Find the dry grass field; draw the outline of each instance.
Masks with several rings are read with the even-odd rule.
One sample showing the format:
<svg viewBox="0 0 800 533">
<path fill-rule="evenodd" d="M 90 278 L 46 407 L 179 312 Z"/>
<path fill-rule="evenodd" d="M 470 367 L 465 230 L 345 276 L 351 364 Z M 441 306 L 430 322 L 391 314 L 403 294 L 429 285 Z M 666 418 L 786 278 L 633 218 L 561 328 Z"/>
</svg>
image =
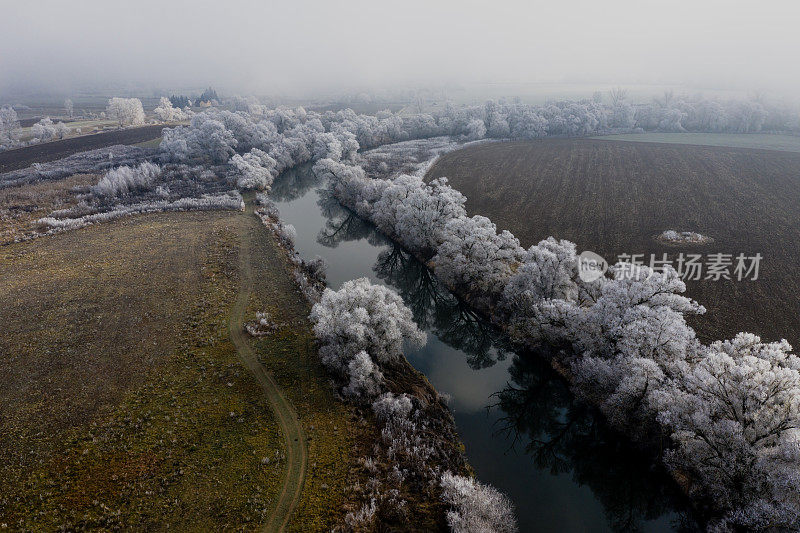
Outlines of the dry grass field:
<svg viewBox="0 0 800 533">
<path fill-rule="evenodd" d="M 228 321 L 239 283 L 238 239 L 243 228 L 254 233 L 253 276 L 256 281 L 247 314 L 251 320 L 256 310 L 270 309 L 284 323 L 274 335 L 252 343 L 258 357 L 286 389 L 308 436 L 308 474 L 291 529 L 301 531 L 329 529 L 347 507 L 345 485 L 353 482 L 354 460 L 372 428 L 356 424 L 353 410 L 334 400 L 312 346 L 307 305 L 292 283 L 285 256 L 257 219 L 240 213 L 194 212 L 141 216 L 0 248 L 0 319 L 4 325 L 0 343 L 0 523 L 22 531 L 96 528 L 206 530 L 255 529 L 269 514 L 284 476 L 284 439 L 258 383 L 240 361 L 229 336 Z"/>
<path fill-rule="evenodd" d="M 580 250 L 593 250 L 612 262 L 620 254 L 668 254 L 672 260 L 680 253 L 763 254 L 758 281 L 688 281 L 688 294 L 708 308 L 708 314 L 690 320 L 704 340 L 729 337 L 742 330 L 754 332 L 769 340 L 785 337 L 795 346 L 800 348 L 800 282 L 797 265 L 800 260 L 800 153 L 735 148 L 580 139 L 554 139 L 537 141 L 480 144 L 444 155 L 429 171 L 428 178 L 447 176 L 451 184 L 466 195 L 468 213 L 489 216 L 499 228 L 511 230 L 526 247 L 550 235 L 574 241 Z M 715 240 L 704 245 L 667 246 L 653 238 L 666 229 L 698 232 Z"/>
<path fill-rule="evenodd" d="M 37 220 L 48 215 L 57 209 L 63 209 L 74 206 L 78 202 L 72 192 L 72 188 L 93 185 L 100 179 L 101 175 L 89 174 L 75 174 L 66 178 L 55 181 L 47 181 L 4 188 L 0 188 L 0 245 L 7 244 L 28 235 L 36 233 L 39 228 Z"/>
</svg>

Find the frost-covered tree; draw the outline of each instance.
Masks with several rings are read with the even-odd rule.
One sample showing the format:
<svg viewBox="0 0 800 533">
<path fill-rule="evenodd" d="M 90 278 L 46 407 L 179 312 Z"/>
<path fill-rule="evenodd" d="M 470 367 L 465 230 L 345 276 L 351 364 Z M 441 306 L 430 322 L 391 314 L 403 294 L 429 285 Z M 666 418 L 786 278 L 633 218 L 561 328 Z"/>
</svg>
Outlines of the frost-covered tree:
<svg viewBox="0 0 800 533">
<path fill-rule="evenodd" d="M 0 108 L 0 148 L 6 148 L 14 146 L 18 142 L 20 134 L 20 125 L 16 111 L 10 106 L 7 106 Z"/>
<path fill-rule="evenodd" d="M 341 368 L 358 352 L 365 351 L 379 363 L 388 363 L 402 357 L 404 340 L 417 345 L 424 344 L 426 335 L 417 328 L 410 311 L 396 293 L 385 287 L 371 284 L 365 277 L 342 284 L 338 291 L 326 290 L 320 302 L 313 307 L 311 318 L 316 336 L 323 344 L 320 353 L 325 363 L 334 368 Z"/>
<path fill-rule="evenodd" d="M 334 161 L 345 161 L 352 160 L 358 150 L 359 146 L 354 134 L 344 131 L 338 131 L 335 133 L 318 133 L 313 136 L 313 158 L 317 160 L 328 158 Z"/>
<path fill-rule="evenodd" d="M 74 111 L 74 107 L 73 103 L 71 99 L 67 98 L 64 102 L 64 108 L 66 113 L 68 117 L 72 118 Z"/>
<path fill-rule="evenodd" d="M 740 101 L 729 104 L 727 113 L 729 130 L 739 133 L 749 133 L 762 131 L 761 130 L 767 115 L 762 104 L 754 101 Z"/>
<path fill-rule="evenodd" d="M 466 199 L 463 195 L 448 185 L 446 178 L 439 178 L 426 185 L 419 176 L 401 175 L 390 181 L 382 188 L 380 198 L 374 203 L 372 219 L 381 230 L 396 237 L 411 250 L 429 258 L 444 240 L 445 228 L 448 221 L 466 216 L 464 205 Z"/>
<path fill-rule="evenodd" d="M 192 126 L 196 127 L 206 120 L 214 120 L 220 122 L 233 135 L 237 142 L 237 150 L 242 151 L 248 151 L 255 147 L 268 152 L 271 144 L 280 141 L 275 125 L 265 118 L 242 112 L 234 112 L 212 109 L 200 114 L 197 123 L 193 121 Z"/>
<path fill-rule="evenodd" d="M 447 516 L 449 528 L 455 533 L 512 533 L 517 531 L 516 522 L 514 516 L 513 506 L 507 497 L 491 486 L 482 484 L 469 477 L 455 475 L 449 472 L 445 472 L 440 479 L 443 501 L 450 506 Z"/>
<path fill-rule="evenodd" d="M 257 98 L 253 96 L 245 97 L 238 95 L 233 96 L 225 99 L 225 102 L 232 110 L 246 112 L 254 114 L 259 114 L 263 108 L 260 104 Z"/>
<path fill-rule="evenodd" d="M 268 190 L 274 180 L 276 163 L 268 154 L 256 148 L 243 155 L 235 154 L 228 162 L 231 168 L 231 175 L 236 181 L 236 185 L 240 189 Z"/>
<path fill-rule="evenodd" d="M 541 114 L 527 106 L 516 106 L 509 115 L 510 136 L 514 138 L 527 139 L 532 139 L 542 137 L 546 135 L 548 126 L 547 121 Z"/>
<path fill-rule="evenodd" d="M 785 341 L 764 344 L 756 335 L 740 333 L 734 339 L 712 343 L 696 363 L 682 361 L 679 372 L 668 385 L 653 394 L 659 420 L 672 431 L 678 448 L 668 454 L 669 463 L 675 468 L 689 472 L 696 477 L 701 490 L 719 506 L 730 509 L 728 520 L 749 529 L 796 527 L 800 518 L 800 473 L 797 468 L 800 461 L 800 358 L 791 353 L 791 346 Z"/>
<path fill-rule="evenodd" d="M 62 122 L 54 124 L 49 117 L 45 117 L 31 127 L 31 133 L 36 142 L 48 142 L 57 139 L 62 139 L 69 133 L 70 129 Z"/>
<path fill-rule="evenodd" d="M 214 163 L 226 163 L 236 152 L 238 142 L 231 131 L 227 129 L 223 123 L 208 116 L 204 112 L 193 116 L 190 126 L 182 126 L 163 130 L 163 137 L 160 148 L 170 160 L 184 162 L 194 159 L 205 160 Z"/>
<path fill-rule="evenodd" d="M 618 103 L 614 103 L 609 113 L 609 127 L 616 128 L 629 129 L 634 127 L 636 118 L 636 110 L 630 103 L 623 101 L 619 101 Z"/>
<path fill-rule="evenodd" d="M 586 290 L 578 274 L 578 264 L 575 244 L 565 240 L 558 241 L 553 236 L 526 250 L 520 267 L 514 274 L 505 288 L 504 298 L 508 306 L 520 311 L 526 306 L 542 300 L 556 298 L 576 303 L 579 299 L 579 293 Z"/>
<path fill-rule="evenodd" d="M 479 119 L 473 119 L 467 124 L 466 129 L 466 138 L 469 140 L 474 140 L 481 139 L 485 137 L 487 132 L 485 124 L 483 120 Z"/>
<path fill-rule="evenodd" d="M 510 127 L 508 122 L 507 115 L 502 105 L 494 101 L 488 101 L 484 107 L 484 113 L 487 135 L 493 138 L 507 138 L 510 134 Z"/>
<path fill-rule="evenodd" d="M 64 123 L 60 121 L 55 125 L 56 131 L 56 136 L 58 139 L 62 139 L 70 133 L 71 129 L 64 124 Z"/>
<path fill-rule="evenodd" d="M 520 247 L 519 242 L 511 233 L 505 230 L 498 234 L 496 227 L 489 219 L 481 216 L 455 218 L 447 222 L 442 230 L 442 242 L 432 260 L 436 274 L 448 285 L 464 293 L 487 297 L 492 301 L 497 301 L 514 269 L 521 260 L 524 250 Z"/>
<path fill-rule="evenodd" d="M 328 159 L 324 159 L 317 162 L 313 167 L 315 174 L 328 180 L 334 196 L 341 203 L 355 212 L 358 216 L 372 220 L 375 203 L 380 200 L 384 190 L 390 183 L 386 180 L 368 179 L 364 170 L 360 165 L 345 164 Z"/>
<path fill-rule="evenodd" d="M 145 121 L 145 116 L 141 101 L 136 98 L 124 98 L 114 97 L 109 100 L 106 111 L 108 117 L 117 121 L 120 127 L 127 126 L 142 125 Z"/>
<path fill-rule="evenodd" d="M 567 297 L 537 300 L 530 294 L 536 294 L 539 285 L 536 271 L 527 296 L 520 278 L 510 285 L 503 302 L 510 302 L 512 331 L 526 342 L 545 342 L 571 346 L 576 354 L 572 364 L 572 374 L 575 385 L 581 394 L 599 405 L 615 426 L 630 433 L 647 432 L 646 424 L 655 417 L 649 403 L 649 395 L 674 373 L 679 362 L 696 359 L 700 348 L 693 329 L 686 324 L 685 314 L 705 312 L 703 307 L 680 294 L 686 287 L 672 268 L 662 273 L 643 267 L 619 264 L 612 269 L 614 279 L 602 281 L 597 287 L 570 285 L 566 273 L 556 277 L 564 282 L 548 289 Z"/>
<path fill-rule="evenodd" d="M 390 363 L 402 357 L 404 341 L 414 345 L 422 345 L 425 341 L 425 334 L 419 330 L 413 320 L 411 312 L 396 293 L 385 287 L 373 285 L 364 277 L 343 284 L 337 292 L 326 288 L 319 303 L 314 305 L 310 317 L 314 325 L 314 333 L 321 343 L 320 354 L 324 365 L 348 380 L 344 392 L 349 395 L 362 394 L 364 399 L 372 399 L 379 391 L 379 385 L 382 381 L 379 366 Z"/>
<path fill-rule="evenodd" d="M 55 128 L 52 121 L 49 117 L 45 117 L 32 126 L 31 130 L 31 134 L 35 142 L 47 142 L 52 140 L 55 138 L 56 134 Z"/>
<path fill-rule="evenodd" d="M 366 351 L 360 351 L 354 355 L 352 359 L 348 362 L 347 371 L 349 379 L 347 386 L 343 388 L 342 392 L 347 396 L 355 398 L 372 398 L 380 394 L 382 385 L 384 381 L 382 373 Z"/>
<path fill-rule="evenodd" d="M 622 103 L 626 100 L 627 96 L 627 90 L 621 87 L 612 88 L 609 94 L 613 105 L 618 105 Z"/>
<path fill-rule="evenodd" d="M 161 97 L 159 105 L 154 109 L 154 113 L 157 119 L 163 122 L 172 122 L 190 119 L 191 111 L 173 107 L 170 99 L 165 97 Z"/>
<path fill-rule="evenodd" d="M 664 368 L 652 359 L 640 356 L 620 353 L 610 357 L 599 357 L 586 352 L 572 363 L 571 370 L 574 376 L 573 387 L 583 397 L 591 400 L 607 418 L 611 426 L 637 439 L 645 439 L 658 429 L 654 422 L 655 411 L 650 406 L 651 393 L 663 386 L 665 378 Z"/>
<path fill-rule="evenodd" d="M 317 159 L 321 159 L 328 158 L 334 161 L 339 161 L 341 160 L 343 148 L 337 136 L 331 133 L 323 133 L 315 136 L 313 151 L 313 156 Z"/>
<path fill-rule="evenodd" d="M 684 314 L 704 313 L 706 308 L 681 294 L 687 289 L 675 270 L 668 267 L 662 272 L 655 272 L 648 268 L 621 263 L 612 267 L 613 279 L 603 283 L 596 301 L 583 305 L 556 299 L 547 302 L 548 307 L 541 313 L 542 327 L 547 328 L 547 336 L 552 339 L 569 339 L 580 353 L 591 353 L 601 357 L 610 358 L 619 355 L 630 357 L 647 357 L 665 365 L 673 361 L 685 359 L 691 356 L 695 347 L 694 332 L 685 324 Z"/>
<path fill-rule="evenodd" d="M 686 129 L 691 131 L 708 132 L 722 132 L 727 130 L 729 123 L 728 112 L 722 103 L 714 101 L 703 100 L 698 102 L 692 107 L 692 111 L 684 122 Z"/>
<path fill-rule="evenodd" d="M 578 261 L 575 244 L 565 240 L 559 241 L 551 237 L 529 248 L 522 257 L 522 263 L 505 285 L 500 310 L 507 318 L 513 334 L 523 340 L 537 342 L 542 339 L 543 332 L 548 331 L 546 327 L 551 317 L 550 313 L 556 310 L 564 310 L 566 316 L 576 316 L 580 308 L 595 304 L 607 279 L 603 277 L 591 282 L 584 282 L 580 277 L 578 271 Z M 557 335 L 543 339 L 555 343 L 562 338 Z"/>
<path fill-rule="evenodd" d="M 161 167 L 149 162 L 144 162 L 135 167 L 123 166 L 108 171 L 91 190 L 95 195 L 109 197 L 114 197 L 126 195 L 132 192 L 150 189 L 161 174 Z"/>
<path fill-rule="evenodd" d="M 403 419 L 408 419 L 412 412 L 413 408 L 412 397 L 408 394 L 402 394 L 396 395 L 390 392 L 383 394 L 372 403 L 372 409 L 375 414 L 380 420 Z"/>
<path fill-rule="evenodd" d="M 418 139 L 436 136 L 442 133 L 432 115 L 426 113 L 422 113 L 403 118 L 403 127 L 410 138 Z"/>
<path fill-rule="evenodd" d="M 559 102 L 546 106 L 543 110 L 543 114 L 548 124 L 548 133 L 552 135 L 581 136 L 589 135 L 601 130 L 601 119 L 604 119 L 600 105 L 588 102 Z"/>
<path fill-rule="evenodd" d="M 676 108 L 669 108 L 662 110 L 657 130 L 669 132 L 679 132 L 686 131 L 681 122 L 686 119 L 687 114 Z"/>
</svg>

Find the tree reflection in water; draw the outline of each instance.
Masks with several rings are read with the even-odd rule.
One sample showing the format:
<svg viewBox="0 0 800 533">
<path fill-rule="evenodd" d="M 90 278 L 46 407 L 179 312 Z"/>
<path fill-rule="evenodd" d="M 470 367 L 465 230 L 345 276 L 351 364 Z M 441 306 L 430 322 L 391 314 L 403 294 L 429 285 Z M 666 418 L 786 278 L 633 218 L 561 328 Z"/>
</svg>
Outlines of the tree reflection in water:
<svg viewBox="0 0 800 533">
<path fill-rule="evenodd" d="M 326 188 L 322 188 L 317 191 L 319 196 L 317 202 L 321 213 L 326 219 L 325 225 L 318 233 L 317 240 L 320 244 L 332 248 L 337 247 L 341 242 L 365 240 L 373 246 L 380 246 L 389 245 L 390 241 L 371 224 L 361 219 L 348 209 L 342 206 L 333 196 L 331 191 Z"/>
<path fill-rule="evenodd" d="M 395 245 L 381 252 L 373 269 L 379 279 L 383 280 L 397 291 L 411 309 L 418 324 L 423 328 L 432 332 L 446 344 L 465 353 L 470 367 L 476 370 L 494 365 L 496 361 L 505 359 L 508 351 L 501 333 L 475 313 L 465 304 L 451 294 L 422 263 L 398 246 Z"/>
<path fill-rule="evenodd" d="M 496 393 L 497 406 L 503 414 L 497 430 L 512 434 L 515 442 L 540 468 L 549 470 L 553 474 L 571 473 L 575 483 L 588 486 L 603 505 L 610 525 L 615 531 L 636 531 L 642 528 L 643 522 L 656 519 L 666 514 L 675 514 L 675 529 L 681 531 L 697 531 L 698 527 L 689 516 L 686 500 L 657 461 L 634 447 L 622 436 L 607 426 L 596 411 L 574 397 L 564 382 L 547 365 L 544 359 L 534 354 L 515 355 L 509 371 L 510 381 L 505 389 Z"/>
<path fill-rule="evenodd" d="M 274 182 L 271 187 L 269 195 L 273 201 L 277 203 L 290 202 L 304 196 L 312 189 L 318 187 L 323 183 L 321 179 L 315 175 L 310 164 L 305 164 L 285 171 Z"/>
<path fill-rule="evenodd" d="M 673 528 L 679 531 L 695 531 L 699 528 L 690 518 L 686 501 L 656 460 L 633 447 L 625 438 L 608 427 L 597 412 L 575 398 L 562 378 L 549 367 L 545 358 L 532 353 L 513 356 L 507 386 L 494 394 L 500 417 L 495 431 L 509 436 L 512 450 L 530 456 L 536 467 L 554 474 L 570 474 L 575 484 L 588 486 L 605 509 L 609 527 L 616 531 L 638 531 L 649 521 L 668 516 L 673 517 Z M 475 370 L 489 367 L 513 352 L 504 335 L 472 311 L 444 287 L 422 263 L 380 234 L 374 227 L 340 205 L 325 188 L 319 188 L 318 204 L 326 220 L 316 239 L 321 245 L 334 248 L 343 242 L 365 239 L 372 245 L 385 247 L 373 267 L 376 276 L 395 289 L 412 311 L 419 326 L 435 335 L 446 344 L 465 353 L 470 367 Z M 316 185 L 320 183 L 297 178 L 298 183 Z"/>
</svg>

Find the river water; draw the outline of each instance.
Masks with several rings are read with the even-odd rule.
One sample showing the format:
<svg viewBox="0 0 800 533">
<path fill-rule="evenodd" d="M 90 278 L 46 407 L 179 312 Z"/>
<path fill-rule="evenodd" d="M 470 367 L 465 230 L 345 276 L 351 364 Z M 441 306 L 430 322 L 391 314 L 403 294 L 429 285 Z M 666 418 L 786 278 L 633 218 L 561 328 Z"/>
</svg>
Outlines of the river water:
<svg viewBox="0 0 800 533">
<path fill-rule="evenodd" d="M 599 415 L 575 399 L 563 381 L 539 357 L 517 355 L 506 346 L 502 335 L 474 314 L 442 287 L 424 266 L 343 207 L 329 195 L 324 182 L 315 177 L 307 165 L 284 173 L 274 183 L 271 196 L 280 209 L 281 219 L 297 229 L 296 249 L 308 260 L 318 255 L 326 260 L 329 287 L 337 290 L 345 281 L 365 277 L 396 290 L 412 310 L 418 326 L 429 334 L 426 347 L 405 354 L 411 363 L 426 375 L 439 392 L 447 396 L 469 460 L 480 481 L 492 484 L 513 499 L 521 531 L 564 532 L 642 531 L 653 532 L 695 530 L 683 501 L 661 468 L 606 426 Z"/>
</svg>

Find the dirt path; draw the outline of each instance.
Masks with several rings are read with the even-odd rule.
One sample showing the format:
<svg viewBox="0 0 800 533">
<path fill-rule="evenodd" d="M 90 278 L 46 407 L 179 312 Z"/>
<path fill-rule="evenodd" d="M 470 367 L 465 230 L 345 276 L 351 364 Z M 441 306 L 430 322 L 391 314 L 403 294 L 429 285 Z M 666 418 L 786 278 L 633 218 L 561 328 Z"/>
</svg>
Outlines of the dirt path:
<svg viewBox="0 0 800 533">
<path fill-rule="evenodd" d="M 291 516 L 299 501 L 304 482 L 307 465 L 307 455 L 305 434 L 295 410 L 289 401 L 284 395 L 270 373 L 261 365 L 249 344 L 249 339 L 244 329 L 243 321 L 253 287 L 253 276 L 251 262 L 251 240 L 254 233 L 254 224 L 257 220 L 254 215 L 252 199 L 247 198 L 244 220 L 240 227 L 241 248 L 240 253 L 240 269 L 241 283 L 237 299 L 231 313 L 229 325 L 231 338 L 241 359 L 262 386 L 269 405 L 274 412 L 284 434 L 286 449 L 286 476 L 271 516 L 263 525 L 262 530 L 270 532 L 284 530 L 288 524 Z"/>
</svg>

